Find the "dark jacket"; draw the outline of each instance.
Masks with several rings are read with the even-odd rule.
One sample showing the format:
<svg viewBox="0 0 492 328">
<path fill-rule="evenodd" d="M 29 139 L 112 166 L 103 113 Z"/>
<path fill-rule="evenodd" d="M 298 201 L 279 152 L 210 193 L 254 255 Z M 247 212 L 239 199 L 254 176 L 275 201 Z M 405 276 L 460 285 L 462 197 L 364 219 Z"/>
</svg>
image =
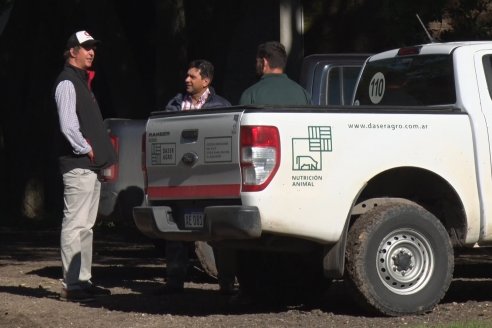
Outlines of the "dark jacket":
<svg viewBox="0 0 492 328">
<path fill-rule="evenodd" d="M 202 107 L 202 109 L 222 107 L 227 107 L 231 106 L 230 102 L 224 98 L 216 94 L 214 89 L 211 87 L 209 87 L 210 94 L 206 101 Z M 184 100 L 185 94 L 179 93 L 172 99 L 168 103 L 165 108 L 166 111 L 180 111 L 183 100 Z"/>
<path fill-rule="evenodd" d="M 92 92 L 89 87 L 89 77 L 87 71 L 75 67 L 67 64 L 59 75 L 55 82 L 54 90 L 61 81 L 68 80 L 72 82 L 74 86 L 76 94 L 76 111 L 79 122 L 81 133 L 91 146 L 94 154 L 94 160 L 92 163 L 86 154 L 82 155 L 75 155 L 71 145 L 61 132 L 57 141 L 59 158 L 60 169 L 62 174 L 76 168 L 89 169 L 95 171 L 108 167 L 116 162 L 116 155 L 108 135 L 107 130 L 104 126 L 102 116 L 96 100 Z"/>
<path fill-rule="evenodd" d="M 256 104 L 263 105 L 307 105 L 311 103 L 310 96 L 306 90 L 298 84 L 292 80 L 285 74 L 264 74 L 258 82 L 251 86 L 242 93 L 239 103 L 242 105 Z"/>
</svg>

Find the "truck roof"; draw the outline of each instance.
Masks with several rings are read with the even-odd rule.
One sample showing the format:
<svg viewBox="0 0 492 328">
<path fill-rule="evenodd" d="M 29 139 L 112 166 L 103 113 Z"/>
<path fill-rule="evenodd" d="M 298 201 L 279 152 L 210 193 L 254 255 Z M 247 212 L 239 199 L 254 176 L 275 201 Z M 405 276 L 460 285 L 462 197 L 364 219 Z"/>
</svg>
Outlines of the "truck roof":
<svg viewBox="0 0 492 328">
<path fill-rule="evenodd" d="M 477 47 L 481 49 L 488 49 L 492 48 L 492 41 L 461 41 L 459 42 L 433 43 L 417 45 L 389 50 L 375 55 L 370 57 L 369 61 L 377 60 L 394 57 L 399 55 L 412 54 L 448 54 L 452 53 L 456 49 L 462 47 L 468 47 L 473 46 Z"/>
</svg>

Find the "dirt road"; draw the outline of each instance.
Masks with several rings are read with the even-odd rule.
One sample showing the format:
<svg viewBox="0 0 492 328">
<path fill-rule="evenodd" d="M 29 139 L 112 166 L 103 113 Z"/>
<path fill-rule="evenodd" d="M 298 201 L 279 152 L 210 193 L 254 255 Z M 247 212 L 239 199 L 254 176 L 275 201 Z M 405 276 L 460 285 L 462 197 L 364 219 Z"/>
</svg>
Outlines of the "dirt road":
<svg viewBox="0 0 492 328">
<path fill-rule="evenodd" d="M 492 252 L 482 252 L 473 257 L 458 257 L 455 278 L 445 299 L 433 312 L 425 315 L 399 318 L 369 317 L 353 305 L 341 282 L 335 282 L 326 293 L 322 302 L 315 304 L 261 304 L 241 306 L 231 304 L 228 297 L 218 294 L 216 282 L 195 268 L 190 273 L 185 293 L 177 295 L 156 296 L 152 293 L 156 287 L 162 286 L 165 280 L 165 260 L 151 243 L 143 239 L 129 239 L 96 233 L 93 276 L 96 283 L 111 289 L 112 295 L 98 298 L 95 302 L 87 304 L 67 303 L 58 300 L 61 273 L 58 246 L 59 235 L 56 230 L 22 232 L 0 227 L 0 327 L 123 327 L 354 327 L 398 327 L 433 326 L 474 320 L 492 328 Z"/>
</svg>

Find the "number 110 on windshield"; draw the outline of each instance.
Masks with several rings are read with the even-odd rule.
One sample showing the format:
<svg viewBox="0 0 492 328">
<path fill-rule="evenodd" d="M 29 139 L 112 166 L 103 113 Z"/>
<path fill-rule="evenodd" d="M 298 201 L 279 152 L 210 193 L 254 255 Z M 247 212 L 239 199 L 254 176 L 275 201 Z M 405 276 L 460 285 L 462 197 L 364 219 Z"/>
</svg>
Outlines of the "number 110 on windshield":
<svg viewBox="0 0 492 328">
<path fill-rule="evenodd" d="M 385 88 L 385 79 L 384 75 L 380 72 L 377 72 L 372 78 L 369 85 L 369 97 L 372 103 L 375 104 L 379 103 L 381 101 L 384 94 Z"/>
</svg>

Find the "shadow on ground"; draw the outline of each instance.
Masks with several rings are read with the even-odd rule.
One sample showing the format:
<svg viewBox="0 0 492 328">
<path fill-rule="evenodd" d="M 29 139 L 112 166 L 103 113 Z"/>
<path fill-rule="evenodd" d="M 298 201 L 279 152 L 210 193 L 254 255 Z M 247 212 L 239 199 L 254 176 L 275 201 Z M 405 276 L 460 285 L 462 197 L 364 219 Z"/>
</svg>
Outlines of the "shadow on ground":
<svg viewBox="0 0 492 328">
<path fill-rule="evenodd" d="M 342 281 L 334 281 L 320 299 L 306 301 L 306 299 L 290 299 L 284 295 L 273 295 L 249 304 L 234 303 L 229 296 L 221 295 L 217 290 L 216 281 L 198 269 L 198 264 L 192 261 L 186 290 L 183 294 L 161 295 L 154 295 L 156 288 L 162 287 L 166 276 L 165 261 L 162 257 L 162 252 L 149 241 L 123 240 L 117 236 L 96 236 L 93 276 L 97 278 L 97 284 L 115 291 L 111 296 L 100 297 L 94 302 L 81 305 L 86 307 L 103 308 L 113 311 L 134 312 L 149 314 L 163 314 L 195 316 L 236 313 L 271 313 L 288 311 L 293 309 L 304 310 L 318 310 L 338 314 L 356 316 L 366 315 L 356 307 L 347 292 L 346 287 Z M 55 264 L 43 265 L 50 261 L 59 261 L 58 231 L 36 231 L 26 232 L 4 231 L 0 229 L 0 259 L 3 265 L 19 265 L 32 260 L 34 269 L 24 274 L 58 280 L 61 274 L 61 267 Z M 474 301 L 492 301 L 492 251 L 479 251 L 470 256 L 466 254 L 457 254 L 455 274 L 455 278 L 445 298 L 442 303 Z M 0 286 L 0 292 L 30 297 L 50 299 L 59 302 L 58 293 L 41 287 L 35 288 L 20 286 Z"/>
</svg>

